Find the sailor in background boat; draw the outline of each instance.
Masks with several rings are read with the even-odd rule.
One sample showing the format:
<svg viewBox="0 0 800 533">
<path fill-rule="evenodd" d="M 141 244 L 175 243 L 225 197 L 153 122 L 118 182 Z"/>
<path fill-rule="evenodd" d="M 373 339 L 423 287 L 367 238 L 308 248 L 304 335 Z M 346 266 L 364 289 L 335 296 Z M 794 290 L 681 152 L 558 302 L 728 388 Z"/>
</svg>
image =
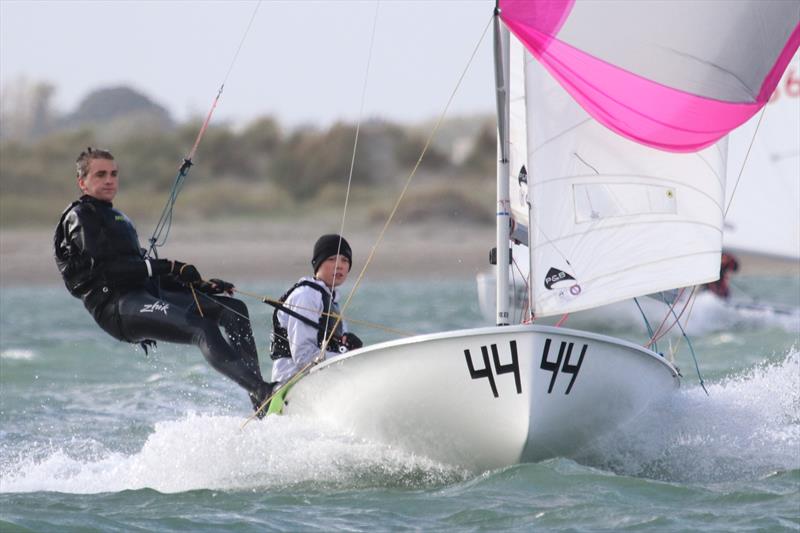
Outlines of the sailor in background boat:
<svg viewBox="0 0 800 533">
<path fill-rule="evenodd" d="M 735 256 L 727 252 L 722 252 L 721 259 L 720 276 L 718 280 L 707 284 L 703 287 L 725 301 L 730 295 L 730 282 L 729 278 L 732 272 L 737 272 L 739 268 L 739 264 Z"/>
<path fill-rule="evenodd" d="M 89 148 L 77 157 L 77 183 L 83 195 L 64 211 L 55 232 L 54 241 L 56 262 L 69 293 L 80 299 L 102 329 L 118 340 L 141 344 L 145 350 L 157 340 L 198 346 L 210 365 L 245 389 L 256 409 L 271 393 L 273 387 L 262 379 L 257 352 L 245 303 L 219 294 L 233 292 L 233 285 L 221 280 L 203 281 L 194 265 L 163 259 L 148 259 L 140 245 L 135 227 L 128 217 L 113 207 L 112 202 L 118 191 L 118 166 L 109 151 Z M 223 336 L 219 327 L 224 328 L 228 341 Z"/>
<path fill-rule="evenodd" d="M 271 348 L 273 363 L 272 378 L 273 382 L 283 383 L 316 358 L 325 339 L 330 339 L 326 351 L 326 357 L 332 357 L 364 345 L 356 335 L 348 331 L 345 322 L 339 318 L 336 288 L 346 281 L 352 262 L 352 251 L 348 242 L 337 234 L 327 234 L 320 237 L 315 244 L 311 263 L 314 271 L 314 277 L 303 277 L 280 298 L 281 305 L 277 305 L 273 315 L 273 328 Z"/>
</svg>

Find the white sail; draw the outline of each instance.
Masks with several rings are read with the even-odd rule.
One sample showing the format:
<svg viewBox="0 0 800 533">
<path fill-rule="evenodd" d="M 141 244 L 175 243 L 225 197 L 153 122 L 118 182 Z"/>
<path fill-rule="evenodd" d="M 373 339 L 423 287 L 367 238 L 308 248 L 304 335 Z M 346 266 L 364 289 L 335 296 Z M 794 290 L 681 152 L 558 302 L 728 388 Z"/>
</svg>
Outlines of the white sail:
<svg viewBox="0 0 800 533">
<path fill-rule="evenodd" d="M 727 144 L 723 141 L 696 153 L 673 153 L 650 148 L 617 135 L 589 116 L 512 35 L 511 60 L 511 205 L 514 220 L 521 226 L 532 227 L 533 266 L 531 279 L 534 284 L 535 315 L 542 316 L 582 310 L 649 293 L 712 281 L 718 277 L 722 236 Z M 527 198 L 532 201 L 533 224 L 527 220 Z"/>
<path fill-rule="evenodd" d="M 753 117 L 747 124 L 730 135 L 730 149 L 728 169 L 728 187 L 726 205 L 730 204 L 725 220 L 724 247 L 734 252 L 767 256 L 793 261 L 800 261 L 800 54 L 796 54 L 779 83 L 771 101 L 766 106 L 761 124 L 758 124 L 760 116 Z"/>
</svg>

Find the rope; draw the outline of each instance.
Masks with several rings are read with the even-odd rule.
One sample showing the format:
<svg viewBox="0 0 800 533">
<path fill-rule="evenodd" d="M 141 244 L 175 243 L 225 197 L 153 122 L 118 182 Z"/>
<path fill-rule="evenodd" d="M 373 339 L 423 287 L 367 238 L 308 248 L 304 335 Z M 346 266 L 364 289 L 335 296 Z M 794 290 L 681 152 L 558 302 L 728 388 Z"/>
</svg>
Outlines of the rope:
<svg viewBox="0 0 800 533">
<path fill-rule="evenodd" d="M 684 323 L 689 324 L 693 308 L 697 300 L 697 296 L 699 293 L 693 291 L 690 295 L 687 304 L 688 309 L 686 313 L 686 317 Z M 674 348 L 672 356 L 674 360 L 674 354 L 677 350 L 679 348 L 681 339 L 678 339 Z"/>
<path fill-rule="evenodd" d="M 483 31 L 445 106 L 434 127 L 429 135 L 418 159 L 405 182 L 397 200 L 378 236 L 363 267 L 358 276 L 351 291 L 342 307 L 342 315 L 346 311 L 366 272 L 374 257 L 375 253 L 395 215 L 399 206 L 409 187 L 435 135 L 438 131 L 458 89 L 474 59 L 481 44 L 494 18 L 493 13 Z M 291 378 L 280 387 L 276 388 L 253 415 L 244 422 L 243 427 L 252 420 L 260 413 L 276 394 L 285 388 L 292 385 L 310 369 L 321 361 L 319 356 L 313 360 L 295 373 Z M 330 336 L 324 340 L 321 354 L 324 358 L 324 349 L 330 340 Z M 341 318 L 339 317 L 331 330 L 335 331 Z"/>
<path fill-rule="evenodd" d="M 723 215 L 723 219 L 727 218 L 728 212 L 733 202 L 734 197 L 747 162 L 759 128 L 766 110 L 766 106 L 764 106 L 759 116 L 756 127 L 747 150 L 745 157 L 737 177 L 737 179 L 728 204 Z"/>
<path fill-rule="evenodd" d="M 392 333 L 402 337 L 415 335 L 413 333 L 407 332 L 395 329 L 376 323 L 363 320 L 355 319 L 351 317 L 345 317 L 341 314 L 323 311 L 321 314 L 334 318 L 340 318 L 349 322 Z M 313 309 L 295 304 L 288 304 L 277 299 L 274 299 L 267 296 L 263 296 L 236 288 L 234 292 L 258 299 L 264 303 L 271 304 L 279 304 L 297 310 L 303 310 L 317 312 L 317 309 Z"/>
<path fill-rule="evenodd" d="M 638 300 L 638 298 L 634 297 L 633 300 L 639 311 L 645 323 L 649 337 L 652 338 L 654 337 L 654 333 L 648 319 L 643 310 Z M 654 349 L 657 353 L 657 344 L 653 343 Z"/>
<path fill-rule="evenodd" d="M 194 285 L 195 284 L 189 284 L 190 289 L 196 305 L 200 316 L 204 318 L 204 314 L 201 306 L 200 305 Z"/>
<path fill-rule="evenodd" d="M 342 237 L 344 234 L 345 223 L 350 194 L 359 137 L 366 97 L 367 85 L 371 64 L 378 17 L 378 12 L 380 1 L 376 2 L 367 60 L 364 78 L 362 86 L 361 97 L 353 148 L 349 170 L 344 204 L 339 234 L 340 237 L 337 246 L 337 252 L 334 267 L 334 272 L 338 271 Z M 321 350 L 317 357 L 324 356 L 324 352 L 330 338 L 321 346 Z M 326 316 L 325 331 L 328 331 L 330 316 Z M 340 320 L 337 316 L 337 321 L 331 331 L 334 332 Z"/>
<path fill-rule="evenodd" d="M 694 363 L 700 384 L 707 396 L 710 396 L 705 386 L 704 380 L 702 376 L 694 349 L 690 339 L 686 333 L 683 327 L 680 323 L 680 315 L 675 316 L 674 306 L 670 306 L 670 312 L 675 318 L 675 322 L 680 330 L 683 338 L 685 338 L 694 362 Z M 689 302 L 693 301 L 693 297 L 696 292 L 694 287 L 685 306 L 681 313 L 681 316 L 689 305 Z"/>
<path fill-rule="evenodd" d="M 209 125 L 214 112 L 224 89 L 225 84 L 237 60 L 246 38 L 254 21 L 262 0 L 259 0 L 256 4 L 248 24 L 230 63 L 226 73 L 189 153 L 183 161 L 175 177 L 171 190 L 160 217 L 149 240 L 150 245 L 147 253 L 148 257 L 158 257 L 156 249 L 165 245 L 170 231 L 174 206 L 181 189 L 192 165 L 192 161 Z"/>
<path fill-rule="evenodd" d="M 449 97 L 447 102 L 434 127 L 428 137 L 419 157 L 411 171 L 396 201 L 373 246 L 367 259 L 354 284 L 354 286 L 342 308 L 343 313 L 349 305 L 353 295 L 359 286 L 365 274 L 367 269 L 373 260 L 378 247 L 382 241 L 388 228 L 392 222 L 402 200 L 407 192 L 410 185 L 419 167 L 424 156 L 427 152 L 447 113 L 455 95 L 459 88 L 479 48 L 492 21 L 493 15 L 489 20 L 454 88 Z"/>
<path fill-rule="evenodd" d="M 697 288 L 696 286 L 692 288 L 689 296 L 680 313 L 676 316 L 676 320 L 669 327 L 662 329 L 671 313 L 675 317 L 674 309 L 684 292 L 685 288 L 681 289 L 673 304 L 669 306 L 669 311 L 651 339 L 644 347 L 648 348 L 664 336 L 677 324 L 682 329 L 679 322 L 680 317 L 684 314 L 693 298 Z"/>
</svg>

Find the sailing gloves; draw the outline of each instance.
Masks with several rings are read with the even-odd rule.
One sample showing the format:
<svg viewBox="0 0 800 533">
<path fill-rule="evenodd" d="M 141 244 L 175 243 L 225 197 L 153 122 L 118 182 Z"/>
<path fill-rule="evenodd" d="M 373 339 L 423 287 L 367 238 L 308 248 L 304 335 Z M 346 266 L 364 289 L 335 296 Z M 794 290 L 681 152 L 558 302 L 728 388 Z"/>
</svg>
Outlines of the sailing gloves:
<svg viewBox="0 0 800 533">
<path fill-rule="evenodd" d="M 178 261 L 174 261 L 173 264 L 172 274 L 176 276 L 179 281 L 189 284 L 196 283 L 202 281 L 202 277 L 194 265 L 183 263 Z"/>
<path fill-rule="evenodd" d="M 363 342 L 358 336 L 351 332 L 347 332 L 342 335 L 341 339 L 340 344 L 345 347 L 348 351 L 357 349 L 363 347 Z"/>
<path fill-rule="evenodd" d="M 172 275 L 180 281 L 186 284 L 197 284 L 197 289 L 208 294 L 219 294 L 223 293 L 232 294 L 235 288 L 233 284 L 223 280 L 214 278 L 207 281 L 203 281 L 201 276 L 195 266 L 182 262 L 163 259 L 147 259 L 145 262 L 149 277 L 165 275 Z"/>
<path fill-rule="evenodd" d="M 233 293 L 235 287 L 233 284 L 217 278 L 213 278 L 208 281 L 204 281 L 198 286 L 198 290 L 208 294 L 218 294 L 225 293 L 229 295 Z"/>
<path fill-rule="evenodd" d="M 148 276 L 153 277 L 163 275 L 174 275 L 180 281 L 189 284 L 200 282 L 202 278 L 196 267 L 190 264 L 162 259 L 152 260 L 148 259 L 145 262 L 148 272 Z"/>
</svg>

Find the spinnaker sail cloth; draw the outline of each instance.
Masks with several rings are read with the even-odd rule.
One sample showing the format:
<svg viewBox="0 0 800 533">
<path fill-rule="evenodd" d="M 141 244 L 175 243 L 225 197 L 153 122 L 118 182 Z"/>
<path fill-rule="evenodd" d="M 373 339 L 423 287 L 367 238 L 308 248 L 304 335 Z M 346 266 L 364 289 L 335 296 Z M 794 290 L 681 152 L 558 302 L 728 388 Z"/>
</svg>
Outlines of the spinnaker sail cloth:
<svg viewBox="0 0 800 533">
<path fill-rule="evenodd" d="M 713 2 L 629 2 L 517 1 L 500 1 L 503 19 L 512 31 L 509 55 L 510 207 L 515 226 L 514 238 L 525 241 L 530 227 L 531 275 L 534 315 L 543 316 L 579 311 L 646 294 L 713 281 L 719 276 L 725 204 L 727 145 L 726 134 L 764 106 L 797 46 L 800 1 Z"/>
<path fill-rule="evenodd" d="M 708 147 L 754 115 L 769 99 L 800 42 L 800 0 L 697 0 L 676 2 L 669 0 L 630 1 L 626 0 L 500 0 L 501 19 L 528 50 L 590 115 L 605 126 L 634 141 L 663 150 L 686 152 Z"/>
</svg>

